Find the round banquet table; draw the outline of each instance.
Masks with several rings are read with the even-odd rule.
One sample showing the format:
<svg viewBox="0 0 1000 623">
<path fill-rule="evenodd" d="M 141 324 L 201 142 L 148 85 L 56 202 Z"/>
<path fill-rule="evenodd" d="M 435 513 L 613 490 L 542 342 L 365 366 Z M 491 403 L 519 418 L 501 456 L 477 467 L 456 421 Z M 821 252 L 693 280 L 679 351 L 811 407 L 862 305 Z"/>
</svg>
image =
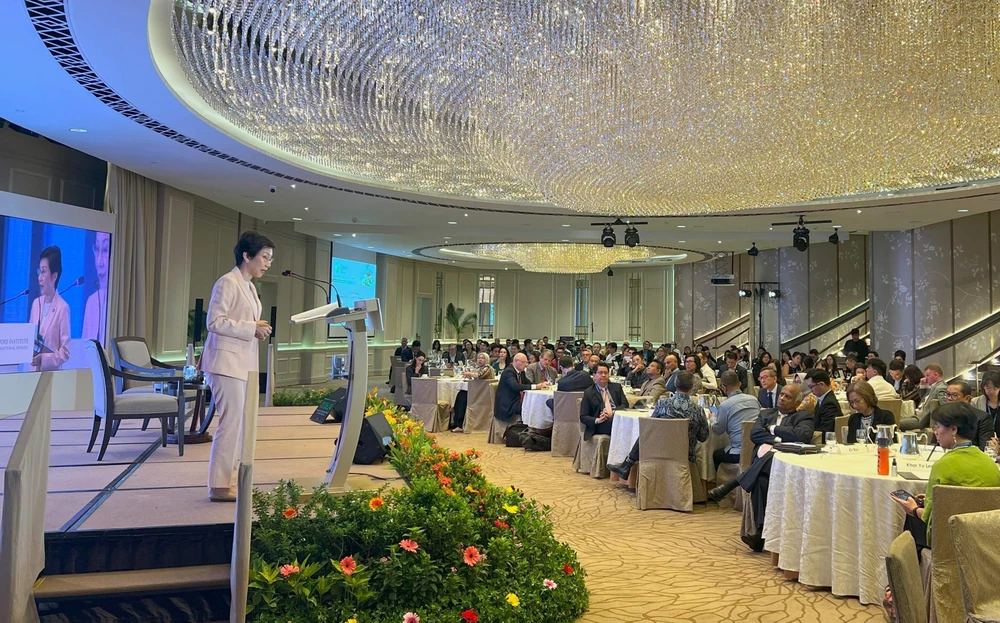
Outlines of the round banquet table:
<svg viewBox="0 0 1000 623">
<path fill-rule="evenodd" d="M 639 436 L 639 418 L 651 416 L 653 410 L 617 410 L 614 416 L 610 443 L 608 464 L 619 464 L 625 460 Z M 717 435 L 710 428 L 708 440 L 697 444 L 696 453 L 696 464 L 699 478 L 713 482 L 717 476 L 712 455 L 716 449 L 725 447 L 729 442 L 729 434 Z M 707 419 L 710 412 L 706 409 L 705 413 Z"/>
<path fill-rule="evenodd" d="M 778 452 L 774 454 L 770 477 L 766 516 L 763 529 L 764 549 L 778 555 L 778 568 L 798 573 L 798 581 L 809 586 L 828 587 L 834 595 L 857 596 L 862 604 L 880 604 L 883 598 L 887 579 L 884 559 L 893 539 L 901 533 L 905 515 L 890 498 L 889 493 L 902 488 L 913 494 L 923 493 L 927 482 L 877 475 L 875 450 L 873 445 L 861 452 L 840 455 L 830 454 L 800 455 Z M 932 463 L 926 463 L 928 472 Z"/>
<path fill-rule="evenodd" d="M 545 389 L 541 390 L 529 390 L 524 392 L 522 403 L 521 422 L 531 428 L 542 430 L 552 428 L 553 422 L 553 415 L 552 411 L 546 404 L 547 400 L 553 397 L 554 390 L 550 389 Z"/>
<path fill-rule="evenodd" d="M 462 378 L 456 377 L 437 377 L 438 383 L 437 382 L 438 398 L 439 401 L 447 401 L 450 405 L 454 406 L 457 395 L 459 391 L 468 390 L 468 382 Z"/>
</svg>

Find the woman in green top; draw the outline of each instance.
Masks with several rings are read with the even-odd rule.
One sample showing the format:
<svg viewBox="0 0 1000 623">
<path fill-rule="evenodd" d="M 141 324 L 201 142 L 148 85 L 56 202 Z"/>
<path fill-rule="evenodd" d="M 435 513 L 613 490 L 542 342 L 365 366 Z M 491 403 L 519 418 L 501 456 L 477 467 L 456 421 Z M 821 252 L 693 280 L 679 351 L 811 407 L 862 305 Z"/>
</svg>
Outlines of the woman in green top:
<svg viewBox="0 0 1000 623">
<path fill-rule="evenodd" d="M 950 402 L 940 407 L 932 416 L 935 421 L 934 430 L 939 446 L 950 451 L 936 461 L 931 470 L 925 494 L 916 498 L 903 499 L 893 496 L 894 500 L 912 517 L 926 525 L 925 534 L 913 534 L 917 543 L 921 544 L 920 536 L 926 536 L 926 547 L 931 548 L 931 537 L 933 489 L 936 484 L 956 486 L 979 487 L 1000 487 L 1000 472 L 993 460 L 971 443 L 978 429 L 978 419 L 974 410 L 965 402 Z M 919 506 L 918 501 L 923 501 L 923 507 Z"/>
</svg>

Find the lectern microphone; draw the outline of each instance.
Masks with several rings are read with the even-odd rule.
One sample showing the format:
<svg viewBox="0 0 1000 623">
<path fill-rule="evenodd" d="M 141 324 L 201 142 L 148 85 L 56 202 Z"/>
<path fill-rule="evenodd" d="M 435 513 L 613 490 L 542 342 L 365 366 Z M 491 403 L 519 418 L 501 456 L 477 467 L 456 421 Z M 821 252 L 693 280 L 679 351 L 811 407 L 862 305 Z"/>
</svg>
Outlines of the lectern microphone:
<svg viewBox="0 0 1000 623">
<path fill-rule="evenodd" d="M 297 274 L 290 270 L 284 270 L 280 274 L 285 277 L 291 277 L 297 279 L 306 283 L 310 283 L 323 291 L 326 296 L 327 303 L 331 303 L 331 297 L 328 289 L 324 287 L 320 281 L 305 277 Z"/>
<path fill-rule="evenodd" d="M 60 292 L 60 295 L 64 294 L 70 290 L 83 284 L 84 282 L 84 278 L 82 275 L 66 288 Z"/>
<path fill-rule="evenodd" d="M 16 300 L 20 298 L 29 294 L 29 289 L 25 289 L 25 290 L 15 296 L 1 302 L 0 303 L 0 307 L 6 304 Z"/>
</svg>

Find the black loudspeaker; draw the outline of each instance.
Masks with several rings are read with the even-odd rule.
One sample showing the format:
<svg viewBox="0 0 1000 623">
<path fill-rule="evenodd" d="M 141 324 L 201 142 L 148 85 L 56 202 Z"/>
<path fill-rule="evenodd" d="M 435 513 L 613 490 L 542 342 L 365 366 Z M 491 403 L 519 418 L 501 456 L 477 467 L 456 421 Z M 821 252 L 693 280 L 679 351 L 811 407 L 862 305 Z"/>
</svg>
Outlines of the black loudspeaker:
<svg viewBox="0 0 1000 623">
<path fill-rule="evenodd" d="M 347 388 L 339 388 L 326 398 L 318 405 L 310 419 L 314 422 L 319 424 L 332 423 L 342 423 L 347 404 Z M 327 419 L 332 416 L 332 420 Z"/>
<path fill-rule="evenodd" d="M 391 427 L 383 414 L 380 412 L 364 418 L 357 448 L 353 464 L 369 465 L 382 460 L 387 454 L 387 449 L 393 438 L 393 433 Z"/>
<path fill-rule="evenodd" d="M 269 322 L 272 330 L 268 341 L 273 342 L 276 338 L 277 312 L 277 307 L 273 305 L 270 309 L 270 318 Z"/>
<path fill-rule="evenodd" d="M 195 300 L 195 311 L 193 337 L 193 343 L 198 344 L 202 339 L 202 333 L 204 326 L 204 299 L 199 298 Z"/>
</svg>

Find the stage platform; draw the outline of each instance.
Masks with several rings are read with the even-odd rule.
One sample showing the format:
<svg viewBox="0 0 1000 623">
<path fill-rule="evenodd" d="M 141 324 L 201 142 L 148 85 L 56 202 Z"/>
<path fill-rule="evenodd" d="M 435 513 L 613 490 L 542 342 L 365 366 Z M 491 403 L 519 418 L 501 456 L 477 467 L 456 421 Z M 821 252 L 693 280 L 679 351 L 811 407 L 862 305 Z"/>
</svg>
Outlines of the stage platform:
<svg viewBox="0 0 1000 623">
<path fill-rule="evenodd" d="M 48 533 L 234 523 L 234 504 L 214 503 L 207 499 L 207 483 L 209 444 L 185 444 L 185 456 L 179 457 L 176 445 L 160 446 L 158 422 L 151 422 L 148 431 L 140 431 L 141 421 L 125 421 L 110 443 L 103 461 L 97 462 L 100 438 L 91 453 L 86 452 L 93 419 L 92 413 L 76 411 L 53 411 L 47 498 L 44 529 Z M 318 425 L 309 421 L 313 407 L 260 407 L 254 474 L 255 487 L 265 490 L 273 488 L 279 480 L 320 482 L 330 462 L 339 424 Z M 352 465 L 352 483 L 355 475 L 369 477 L 372 489 L 383 485 L 404 486 L 402 479 L 386 461 L 372 466 Z M 24 415 L 0 418 L 0 496 L 3 488 L 2 468 L 6 466 Z"/>
</svg>

